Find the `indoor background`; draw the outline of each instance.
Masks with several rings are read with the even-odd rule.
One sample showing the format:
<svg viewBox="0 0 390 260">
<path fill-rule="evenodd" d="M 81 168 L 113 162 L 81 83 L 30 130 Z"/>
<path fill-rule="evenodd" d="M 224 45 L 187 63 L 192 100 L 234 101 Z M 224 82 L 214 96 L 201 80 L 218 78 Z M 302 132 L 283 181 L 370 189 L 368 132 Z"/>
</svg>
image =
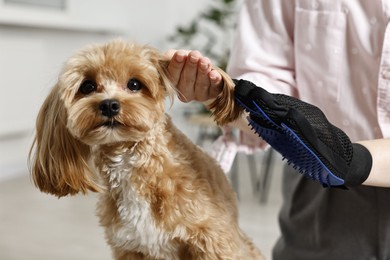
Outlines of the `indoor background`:
<svg viewBox="0 0 390 260">
<path fill-rule="evenodd" d="M 197 48 L 198 43 L 201 51 L 205 47 L 201 44 L 202 38 L 196 38 L 189 46 L 178 40 L 171 41 L 172 36 L 184 37 L 191 32 L 183 31 L 178 34 L 179 25 L 190 29 L 193 22 L 205 12 L 227 1 L 219 0 L 199 0 L 195 1 L 169 0 L 0 0 L 0 256 L 0 260 L 93 259 L 110 259 L 110 251 L 104 240 L 103 230 L 99 226 L 94 210 L 96 195 L 78 196 L 58 199 L 52 196 L 40 193 L 31 183 L 28 173 L 27 157 L 32 139 L 35 119 L 39 108 L 48 91 L 54 83 L 64 61 L 77 50 L 88 44 L 104 42 L 119 37 L 145 44 L 149 44 L 163 51 L 172 48 Z M 240 224 L 269 260 L 271 249 L 279 233 L 277 222 L 277 215 L 281 200 L 280 195 L 281 161 L 278 156 L 268 151 L 251 155 L 239 154 L 230 177 L 239 197 L 240 205 Z M 210 120 L 198 120 L 188 117 L 199 109 L 199 104 L 184 104 L 176 100 L 168 112 L 182 131 L 207 150 L 217 130 Z M 217 35 L 218 28 L 211 26 L 206 29 L 208 35 Z M 225 19 L 234 25 L 234 14 Z M 228 46 L 231 38 L 223 38 L 224 44 Z M 217 45 L 219 49 L 227 47 Z"/>
</svg>

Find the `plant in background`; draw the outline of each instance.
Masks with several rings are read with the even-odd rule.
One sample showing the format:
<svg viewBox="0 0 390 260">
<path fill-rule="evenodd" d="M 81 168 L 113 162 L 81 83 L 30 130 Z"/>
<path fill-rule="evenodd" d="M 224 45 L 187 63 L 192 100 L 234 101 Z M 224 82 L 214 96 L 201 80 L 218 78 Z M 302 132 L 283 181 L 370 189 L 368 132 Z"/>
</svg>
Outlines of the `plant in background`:
<svg viewBox="0 0 390 260">
<path fill-rule="evenodd" d="M 176 32 L 168 38 L 170 41 L 176 43 L 175 48 L 199 50 L 204 55 L 210 58 L 215 65 L 225 70 L 229 55 L 229 51 L 232 35 L 236 22 L 235 15 L 237 11 L 237 0 L 214 0 L 211 5 L 197 16 L 187 25 L 182 25 L 178 26 Z"/>
</svg>

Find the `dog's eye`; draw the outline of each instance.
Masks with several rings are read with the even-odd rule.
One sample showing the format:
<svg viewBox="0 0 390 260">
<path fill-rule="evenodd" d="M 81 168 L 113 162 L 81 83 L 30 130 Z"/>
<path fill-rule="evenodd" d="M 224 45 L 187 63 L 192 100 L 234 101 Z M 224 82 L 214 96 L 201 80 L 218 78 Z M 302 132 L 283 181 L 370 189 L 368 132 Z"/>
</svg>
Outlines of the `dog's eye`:
<svg viewBox="0 0 390 260">
<path fill-rule="evenodd" d="M 79 91 L 81 92 L 81 93 L 86 95 L 91 93 L 95 91 L 97 87 L 96 88 L 96 84 L 92 81 L 89 80 L 85 81 L 80 85 Z"/>
<path fill-rule="evenodd" d="M 142 87 L 142 83 L 138 80 L 134 78 L 133 78 L 129 80 L 127 84 L 128 89 L 132 91 L 132 92 L 136 92 L 140 90 Z"/>
</svg>

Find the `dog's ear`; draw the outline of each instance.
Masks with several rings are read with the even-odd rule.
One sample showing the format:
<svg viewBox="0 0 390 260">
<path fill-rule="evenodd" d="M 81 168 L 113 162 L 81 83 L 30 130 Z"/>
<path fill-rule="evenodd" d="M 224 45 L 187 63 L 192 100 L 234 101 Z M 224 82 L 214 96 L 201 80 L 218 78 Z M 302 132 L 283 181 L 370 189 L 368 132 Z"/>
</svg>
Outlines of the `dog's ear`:
<svg viewBox="0 0 390 260">
<path fill-rule="evenodd" d="M 243 109 L 236 103 L 234 93 L 235 84 L 228 74 L 218 67 L 213 68 L 218 71 L 222 75 L 223 83 L 222 91 L 211 103 L 207 105 L 212 112 L 214 119 L 218 125 L 222 126 L 234 121 L 242 115 Z"/>
<path fill-rule="evenodd" d="M 223 81 L 223 85 L 222 92 L 218 95 L 216 99 L 206 106 L 213 112 L 214 119 L 218 125 L 222 126 L 234 121 L 239 117 L 240 117 L 243 111 L 242 107 L 235 103 L 234 89 L 235 85 L 233 81 L 228 74 L 221 69 L 217 67 L 213 68 L 218 71 L 222 76 Z M 167 70 L 170 61 L 167 57 L 162 57 L 159 61 L 158 69 L 162 79 L 164 85 L 167 89 L 167 93 L 168 93 L 172 101 L 176 91 L 176 89 L 169 78 Z"/>
<path fill-rule="evenodd" d="M 166 94 L 171 100 L 172 103 L 174 99 L 174 95 L 175 95 L 177 91 L 175 87 L 170 79 L 168 71 L 168 67 L 170 60 L 164 56 L 160 56 L 157 63 L 157 69 L 160 75 L 160 79 L 166 91 Z"/>
<path fill-rule="evenodd" d="M 31 148 L 29 156 L 30 164 L 29 164 L 32 177 L 34 183 L 41 191 L 55 195 L 59 197 L 70 194 L 72 195 L 80 192 L 85 193 L 89 190 L 98 192 L 100 188 L 88 166 L 88 162 L 90 155 L 90 148 L 72 136 L 66 127 L 67 117 L 67 113 L 63 102 L 60 98 L 59 86 L 57 85 L 52 90 L 44 102 L 39 112 L 36 123 L 36 132 L 33 144 Z"/>
</svg>

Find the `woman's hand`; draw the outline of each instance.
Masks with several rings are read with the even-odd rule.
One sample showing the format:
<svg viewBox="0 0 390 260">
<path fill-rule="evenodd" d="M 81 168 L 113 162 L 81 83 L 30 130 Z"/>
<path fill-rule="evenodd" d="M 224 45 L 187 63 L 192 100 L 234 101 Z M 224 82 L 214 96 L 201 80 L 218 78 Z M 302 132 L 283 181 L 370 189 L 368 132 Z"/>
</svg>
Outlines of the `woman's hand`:
<svg viewBox="0 0 390 260">
<path fill-rule="evenodd" d="M 223 83 L 221 74 L 217 71 L 213 69 L 211 62 L 208 58 L 203 56 L 200 52 L 195 50 L 191 51 L 179 50 L 169 50 L 166 54 L 171 60 L 168 66 L 168 72 L 174 85 L 176 85 L 179 95 L 179 99 L 184 102 L 196 101 L 203 102 L 216 98 L 221 91 Z"/>
</svg>

